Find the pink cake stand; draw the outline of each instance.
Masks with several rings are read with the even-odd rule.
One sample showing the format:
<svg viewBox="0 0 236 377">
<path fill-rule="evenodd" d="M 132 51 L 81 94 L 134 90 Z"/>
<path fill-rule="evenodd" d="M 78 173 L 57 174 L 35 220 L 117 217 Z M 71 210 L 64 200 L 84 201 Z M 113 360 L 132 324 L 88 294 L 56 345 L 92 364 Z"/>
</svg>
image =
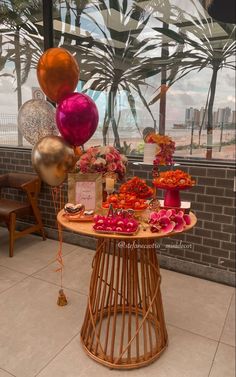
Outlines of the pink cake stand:
<svg viewBox="0 0 236 377">
<path fill-rule="evenodd" d="M 180 208 L 181 206 L 180 191 L 189 189 L 193 186 L 186 186 L 171 188 L 168 186 L 159 185 L 155 185 L 157 188 L 165 190 L 164 201 L 164 206 L 167 207 L 176 207 Z"/>
</svg>

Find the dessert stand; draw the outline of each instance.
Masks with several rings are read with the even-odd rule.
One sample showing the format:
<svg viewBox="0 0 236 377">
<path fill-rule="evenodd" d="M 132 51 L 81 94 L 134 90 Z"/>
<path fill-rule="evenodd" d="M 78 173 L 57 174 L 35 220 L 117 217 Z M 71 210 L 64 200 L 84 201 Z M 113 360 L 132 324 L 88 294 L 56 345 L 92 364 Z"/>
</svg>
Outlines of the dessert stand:
<svg viewBox="0 0 236 377">
<path fill-rule="evenodd" d="M 164 199 L 164 205 L 165 207 L 176 208 L 180 208 L 181 206 L 181 204 L 180 191 L 183 190 L 191 189 L 191 187 L 189 186 L 176 187 L 172 188 L 168 186 L 160 185 L 155 185 L 155 187 L 160 189 L 165 190 Z"/>
</svg>

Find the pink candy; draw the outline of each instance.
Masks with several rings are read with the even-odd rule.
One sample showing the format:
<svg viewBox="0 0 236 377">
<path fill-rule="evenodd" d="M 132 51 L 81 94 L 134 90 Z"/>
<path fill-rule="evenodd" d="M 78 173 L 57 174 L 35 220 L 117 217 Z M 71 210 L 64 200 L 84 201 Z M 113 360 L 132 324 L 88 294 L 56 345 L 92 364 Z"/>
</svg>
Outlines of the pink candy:
<svg viewBox="0 0 236 377">
<path fill-rule="evenodd" d="M 108 216 L 95 215 L 94 218 L 95 225 L 93 226 L 94 230 L 107 231 L 126 233 L 133 233 L 137 230 L 139 223 L 133 218 L 124 218 L 121 216 L 116 216 L 110 217 L 112 216 L 106 217 Z"/>
</svg>

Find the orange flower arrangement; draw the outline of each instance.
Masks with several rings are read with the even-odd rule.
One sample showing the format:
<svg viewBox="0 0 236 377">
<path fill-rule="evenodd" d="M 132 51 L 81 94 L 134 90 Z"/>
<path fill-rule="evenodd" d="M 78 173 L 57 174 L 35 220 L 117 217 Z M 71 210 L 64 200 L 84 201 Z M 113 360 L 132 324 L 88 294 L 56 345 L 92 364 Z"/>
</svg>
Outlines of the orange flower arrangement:
<svg viewBox="0 0 236 377">
<path fill-rule="evenodd" d="M 147 143 L 156 143 L 159 148 L 157 152 L 156 157 L 154 161 L 154 165 L 169 165 L 173 164 L 173 155 L 175 151 L 175 142 L 169 136 L 152 133 L 151 133 L 146 136 L 145 141 Z"/>
<path fill-rule="evenodd" d="M 103 208 L 109 208 L 110 204 L 112 204 L 114 209 L 128 209 L 141 210 L 145 210 L 148 206 L 145 199 L 142 199 L 138 197 L 135 193 L 131 194 L 132 193 L 120 193 L 116 194 L 113 194 L 107 197 L 107 199 L 102 205 Z"/>
<path fill-rule="evenodd" d="M 158 177 L 153 180 L 153 184 L 156 186 L 160 188 L 170 188 L 172 189 L 177 188 L 181 189 L 182 188 L 186 188 L 191 187 L 195 185 L 195 181 L 193 180 L 192 179 L 190 175 L 186 173 L 181 170 L 172 170 L 170 171 L 162 172 Z"/>
<path fill-rule="evenodd" d="M 165 135 L 156 134 L 152 133 L 153 134 L 149 134 L 145 140 L 148 143 L 165 144 L 171 144 L 173 142 L 171 138 L 169 136 Z"/>
<path fill-rule="evenodd" d="M 145 199 L 149 198 L 153 196 L 153 189 L 146 184 L 145 180 L 141 179 L 140 178 L 135 176 L 133 178 L 121 185 L 120 189 L 120 193 L 129 193 L 134 194 L 139 198 Z"/>
</svg>

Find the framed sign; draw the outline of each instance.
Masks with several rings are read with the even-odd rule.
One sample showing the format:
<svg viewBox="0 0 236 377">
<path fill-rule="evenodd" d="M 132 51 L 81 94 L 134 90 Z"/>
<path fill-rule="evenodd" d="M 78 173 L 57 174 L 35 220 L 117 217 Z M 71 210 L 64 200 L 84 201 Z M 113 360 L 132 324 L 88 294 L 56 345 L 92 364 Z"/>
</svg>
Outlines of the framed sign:
<svg viewBox="0 0 236 377">
<path fill-rule="evenodd" d="M 96 211 L 100 209 L 102 205 L 102 189 L 103 191 L 102 182 L 102 175 L 98 173 L 87 173 L 89 174 L 76 173 L 74 174 L 72 173 L 68 175 L 68 202 L 75 204 L 80 203 L 84 205 L 86 210 L 94 210 Z"/>
</svg>

